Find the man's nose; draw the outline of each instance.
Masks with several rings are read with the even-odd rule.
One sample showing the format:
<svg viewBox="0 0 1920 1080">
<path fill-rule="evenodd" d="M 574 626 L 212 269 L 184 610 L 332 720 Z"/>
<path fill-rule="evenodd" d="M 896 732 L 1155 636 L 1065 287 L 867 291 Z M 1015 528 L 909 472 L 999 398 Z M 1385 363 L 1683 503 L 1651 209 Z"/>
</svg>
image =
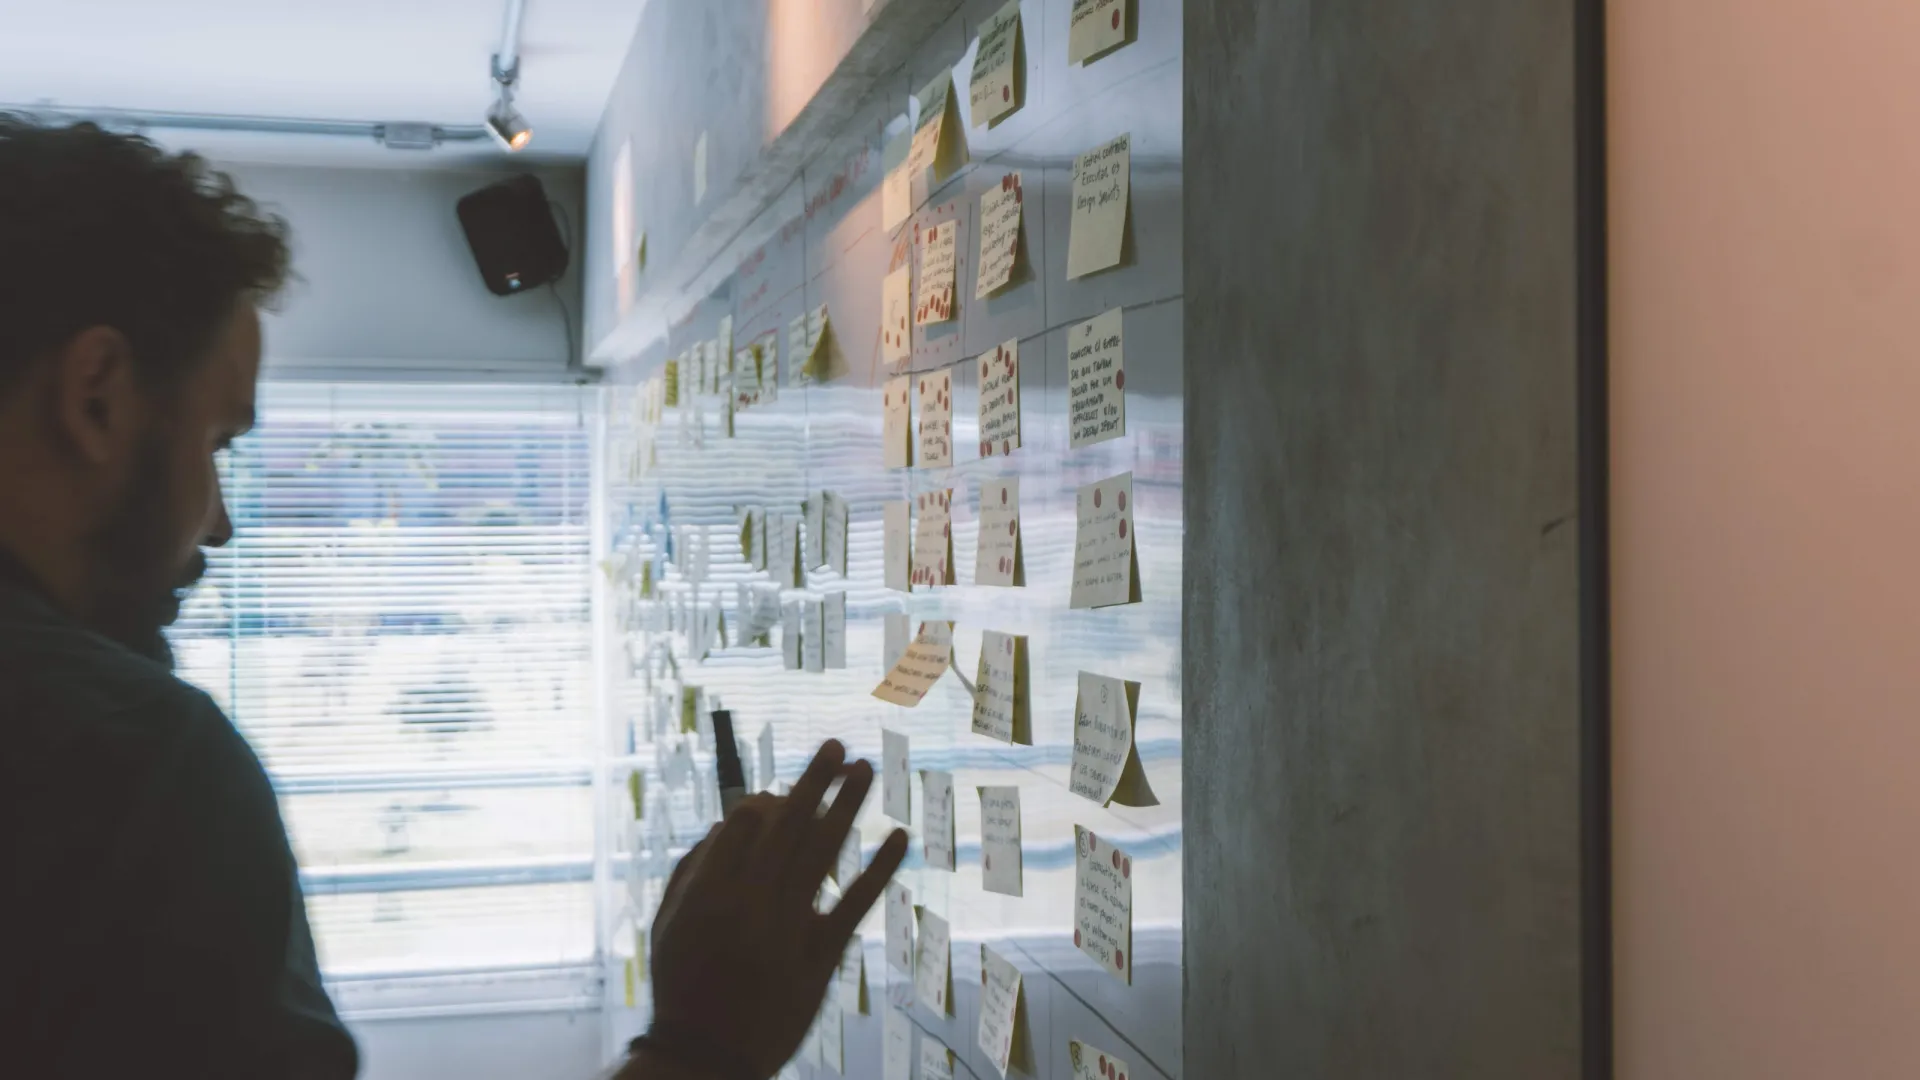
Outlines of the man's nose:
<svg viewBox="0 0 1920 1080">
<path fill-rule="evenodd" d="M 223 548 L 233 537 L 233 528 L 224 498 L 224 492 L 216 486 L 216 495 L 211 522 L 202 545 L 209 548 Z"/>
</svg>

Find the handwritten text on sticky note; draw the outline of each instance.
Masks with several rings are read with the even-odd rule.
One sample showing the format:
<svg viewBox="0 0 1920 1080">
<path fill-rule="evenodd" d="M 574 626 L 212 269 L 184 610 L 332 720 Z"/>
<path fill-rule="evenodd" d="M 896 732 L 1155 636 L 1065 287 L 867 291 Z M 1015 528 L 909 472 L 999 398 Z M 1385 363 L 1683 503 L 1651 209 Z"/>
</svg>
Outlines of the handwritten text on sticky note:
<svg viewBox="0 0 1920 1080">
<path fill-rule="evenodd" d="M 1019 362 L 1019 341 L 1013 338 L 980 357 L 979 411 L 980 455 L 984 457 L 1009 454 L 1022 445 L 1021 426 Z"/>
<path fill-rule="evenodd" d="M 1075 160 L 1067 274 L 1071 280 L 1117 266 L 1122 261 L 1130 192 L 1130 135 L 1121 135 L 1113 141 L 1082 154 Z"/>
<path fill-rule="evenodd" d="M 1100 839 L 1091 831 L 1076 825 L 1076 888 L 1074 941 L 1077 948 L 1111 974 L 1130 984 L 1132 980 L 1132 916 L 1131 859 L 1125 852 Z"/>
<path fill-rule="evenodd" d="M 1117 308 L 1071 328 L 1068 335 L 1068 398 L 1070 446 L 1078 448 L 1123 436 L 1126 432 L 1125 376 L 1122 310 Z"/>
</svg>

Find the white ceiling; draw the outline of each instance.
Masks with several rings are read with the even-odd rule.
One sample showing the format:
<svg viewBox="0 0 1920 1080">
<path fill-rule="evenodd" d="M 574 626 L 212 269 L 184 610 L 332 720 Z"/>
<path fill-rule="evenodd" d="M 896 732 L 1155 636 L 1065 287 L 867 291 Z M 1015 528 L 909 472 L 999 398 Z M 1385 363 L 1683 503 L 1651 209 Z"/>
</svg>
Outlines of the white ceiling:
<svg viewBox="0 0 1920 1080">
<path fill-rule="evenodd" d="M 0 0 L 0 104 L 33 104 L 370 121 L 416 121 L 464 125 L 480 123 L 493 94 L 488 61 L 501 40 L 504 0 Z M 536 131 L 528 157 L 575 159 L 585 156 L 646 0 L 526 0 L 517 104 Z M 225 159 L 301 163 L 419 165 L 501 154 L 490 141 L 449 145 L 428 153 L 391 151 L 359 139 L 155 132 L 163 141 Z"/>
</svg>

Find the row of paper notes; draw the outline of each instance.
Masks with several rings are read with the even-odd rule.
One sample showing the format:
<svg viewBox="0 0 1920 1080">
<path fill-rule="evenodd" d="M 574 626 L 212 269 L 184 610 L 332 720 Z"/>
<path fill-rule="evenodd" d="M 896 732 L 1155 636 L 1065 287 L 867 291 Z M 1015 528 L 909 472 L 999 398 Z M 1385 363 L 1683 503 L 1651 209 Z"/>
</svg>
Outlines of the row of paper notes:
<svg viewBox="0 0 1920 1080">
<path fill-rule="evenodd" d="M 922 328 L 953 321 L 959 316 L 958 281 L 962 243 L 958 218 L 948 218 L 917 227 L 897 244 L 882 286 L 882 356 L 889 364 L 902 365 L 912 356 L 914 335 Z M 1125 260 L 1130 206 L 1131 139 L 1124 134 L 1076 158 L 1072 187 L 1067 276 L 1072 280 L 1118 266 Z M 980 197 L 973 299 L 982 301 L 1030 275 L 1024 240 L 1025 185 L 1021 171 L 1007 172 Z M 887 222 L 889 232 L 905 222 L 904 215 Z"/>
<path fill-rule="evenodd" d="M 1071 328 L 1067 336 L 1069 446 L 1077 449 L 1126 435 L 1126 413 L 1123 311 L 1116 308 Z M 882 460 L 885 468 L 941 469 L 953 466 L 954 366 L 926 372 L 894 376 L 883 385 Z M 1022 446 L 1020 362 L 1019 342 L 1011 339 L 969 363 L 979 368 L 976 402 L 979 457 L 1007 456 Z"/>
<path fill-rule="evenodd" d="M 1134 524 L 1133 474 L 1127 472 L 1080 487 L 1076 493 L 1076 539 L 1070 599 L 1071 608 L 1097 608 L 1141 602 L 1141 585 Z M 912 499 L 883 503 L 883 581 L 890 590 L 911 591 L 956 584 L 952 514 L 955 488 L 921 492 Z M 1026 573 L 1020 514 L 1020 480 L 1011 476 L 981 482 L 973 582 L 978 586 L 1024 587 Z"/>
</svg>

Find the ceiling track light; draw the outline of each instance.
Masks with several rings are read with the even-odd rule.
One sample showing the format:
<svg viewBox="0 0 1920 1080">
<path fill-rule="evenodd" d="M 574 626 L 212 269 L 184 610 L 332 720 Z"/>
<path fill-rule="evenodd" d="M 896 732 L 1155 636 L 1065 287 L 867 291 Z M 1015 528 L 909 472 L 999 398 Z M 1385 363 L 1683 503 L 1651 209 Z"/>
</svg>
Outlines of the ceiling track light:
<svg viewBox="0 0 1920 1080">
<path fill-rule="evenodd" d="M 369 139 L 393 150 L 430 151 L 442 144 L 485 140 L 489 131 L 481 125 L 448 125 L 409 121 L 373 121 L 180 112 L 106 107 L 65 106 L 45 100 L 27 104 L 0 103 L 0 113 L 20 113 L 46 121 L 91 122 L 109 130 L 139 133 L 162 131 L 195 131 L 298 136 L 325 136 Z"/>
<path fill-rule="evenodd" d="M 513 89 L 518 73 L 517 60 L 511 67 L 503 68 L 497 55 L 493 59 L 493 77 L 497 87 L 496 100 L 486 114 L 486 128 L 507 152 L 518 152 L 530 142 L 533 128 L 513 105 Z"/>
<path fill-rule="evenodd" d="M 500 50 L 491 57 L 491 75 L 497 89 L 494 103 L 486 114 L 486 129 L 510 153 L 525 149 L 532 137 L 532 127 L 513 104 L 514 90 L 519 74 L 519 40 L 525 0 L 507 0 Z"/>
</svg>

